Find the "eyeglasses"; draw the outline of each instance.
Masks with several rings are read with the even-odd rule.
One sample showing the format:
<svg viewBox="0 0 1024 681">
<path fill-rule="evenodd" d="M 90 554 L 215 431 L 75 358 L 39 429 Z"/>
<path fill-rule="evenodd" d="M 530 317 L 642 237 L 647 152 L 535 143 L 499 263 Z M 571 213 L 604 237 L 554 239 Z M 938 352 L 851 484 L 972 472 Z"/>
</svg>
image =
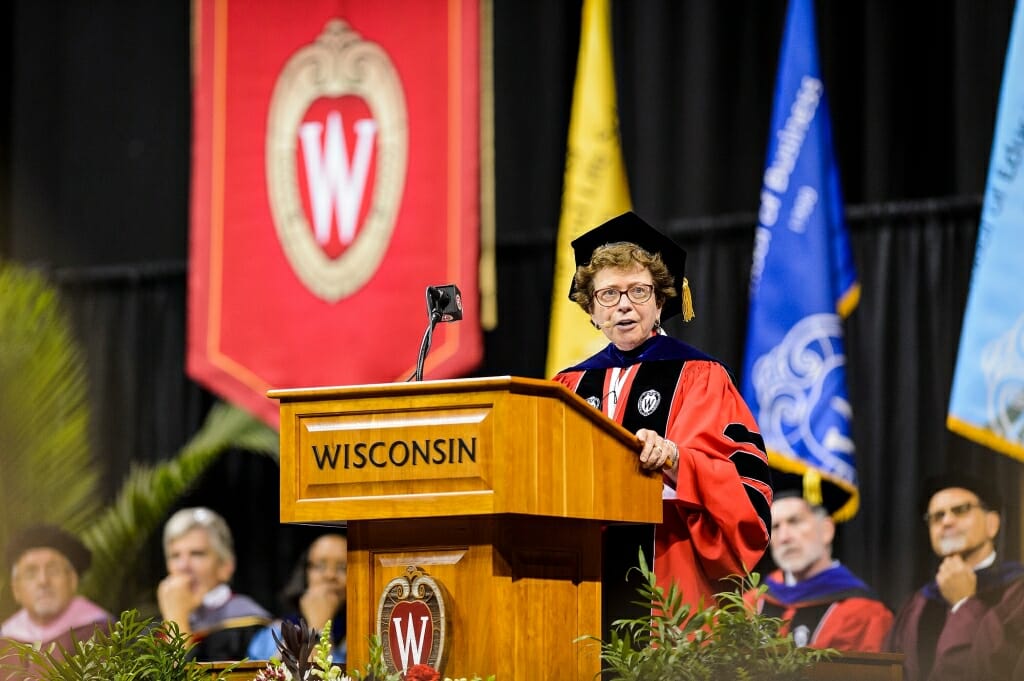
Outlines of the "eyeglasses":
<svg viewBox="0 0 1024 681">
<path fill-rule="evenodd" d="M 36 565 L 29 565 L 15 569 L 14 579 L 21 581 L 35 581 L 41 574 L 48 579 L 54 579 L 65 576 L 69 570 L 69 566 L 56 563 L 48 563 L 42 566 Z"/>
<path fill-rule="evenodd" d="M 307 567 L 311 572 L 324 573 L 331 572 L 337 574 L 345 574 L 347 570 L 347 564 L 343 563 L 336 563 L 321 561 L 307 563 Z"/>
<path fill-rule="evenodd" d="M 630 301 L 636 304 L 641 304 L 647 302 L 652 297 L 654 286 L 650 284 L 634 284 L 624 291 L 613 288 L 605 288 L 594 291 L 593 297 L 598 303 L 604 307 L 612 307 L 618 304 L 621 299 L 622 295 L 626 295 Z"/>
<path fill-rule="evenodd" d="M 927 525 L 936 525 L 942 522 L 947 514 L 951 514 L 955 518 L 961 518 L 975 508 L 986 509 L 982 504 L 973 502 L 967 502 L 950 507 L 947 509 L 943 509 L 931 512 L 925 513 L 923 518 Z"/>
</svg>

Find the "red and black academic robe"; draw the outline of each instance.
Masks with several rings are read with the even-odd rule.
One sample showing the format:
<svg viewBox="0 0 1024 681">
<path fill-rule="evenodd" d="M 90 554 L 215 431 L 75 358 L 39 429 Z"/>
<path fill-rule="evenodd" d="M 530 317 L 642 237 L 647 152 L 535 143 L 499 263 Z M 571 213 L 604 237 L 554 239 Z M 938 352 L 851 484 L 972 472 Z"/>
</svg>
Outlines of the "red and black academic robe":
<svg viewBox="0 0 1024 681">
<path fill-rule="evenodd" d="M 808 579 L 792 585 L 785 584 L 782 571 L 775 571 L 764 580 L 767 590 L 758 605 L 761 613 L 787 621 L 782 633 L 792 633 L 797 645 L 818 648 L 833 648 L 844 651 L 879 652 L 893 621 L 893 614 L 867 585 L 842 565 L 837 564 Z"/>
<path fill-rule="evenodd" d="M 981 658 L 991 664 L 987 653 L 979 656 L 975 644 L 983 630 L 978 624 L 988 618 L 990 628 L 999 626 L 1001 620 L 1024 607 L 1017 599 L 1024 598 L 1024 589 L 1011 587 L 1024 578 L 1024 565 L 1011 561 L 978 570 L 976 593 L 953 612 L 951 606 L 943 597 L 934 581 L 917 591 L 898 613 L 885 645 L 887 651 L 904 653 L 904 681 L 951 681 L 976 678 Z M 1018 643 L 1024 643 L 1024 635 L 1016 634 Z"/>
<path fill-rule="evenodd" d="M 604 412 L 607 398 L 615 390 L 618 404 L 613 418 L 631 432 L 648 427 L 674 442 L 679 450 L 678 477 L 672 497 L 664 500 L 664 522 L 656 528 L 654 570 L 660 585 L 666 589 L 673 580 L 683 595 L 684 603 L 710 605 L 713 595 L 731 586 L 720 581 L 730 576 L 745 574 L 757 564 L 768 545 L 772 494 L 764 446 L 753 416 L 721 363 L 680 341 L 658 334 L 633 351 L 624 352 L 611 345 L 582 363 L 558 373 L 554 378 Z M 611 368 L 631 368 L 622 386 L 612 386 Z"/>
</svg>

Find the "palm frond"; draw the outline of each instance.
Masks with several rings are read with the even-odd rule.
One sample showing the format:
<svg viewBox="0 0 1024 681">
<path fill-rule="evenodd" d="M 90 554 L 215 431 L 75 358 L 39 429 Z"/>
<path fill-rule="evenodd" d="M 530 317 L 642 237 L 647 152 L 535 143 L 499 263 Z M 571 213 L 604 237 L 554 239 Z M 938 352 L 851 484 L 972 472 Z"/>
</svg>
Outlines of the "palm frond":
<svg viewBox="0 0 1024 681">
<path fill-rule="evenodd" d="M 6 513 L 16 508 L 26 518 L 6 518 L 7 522 L 0 523 L 0 539 L 6 540 L 10 524 L 21 525 L 24 519 L 58 522 L 73 531 L 86 525 L 97 504 L 94 492 L 97 476 L 89 453 L 88 428 L 90 414 L 87 391 L 87 379 L 83 355 L 73 336 L 56 291 L 40 274 L 10 263 L 0 263 L 0 435 L 0 449 L 3 453 L 0 483 Z"/>
<path fill-rule="evenodd" d="M 173 458 L 155 465 L 134 467 L 129 473 L 113 505 L 103 511 L 96 520 L 83 534 L 83 540 L 93 553 L 93 564 L 81 583 L 81 592 L 116 613 L 127 605 L 116 602 L 123 586 L 134 573 L 134 565 L 145 542 L 162 523 L 178 499 L 193 486 L 224 451 L 235 448 L 269 455 L 276 458 L 278 454 L 278 437 L 276 432 L 241 409 L 222 403 L 212 409 L 203 426 L 183 449 Z"/>
<path fill-rule="evenodd" d="M 57 290 L 39 273 L 10 262 L 0 262 L 0 496 L 4 501 L 0 509 L 0 546 L 4 546 L 13 532 L 31 522 L 51 522 L 76 532 L 86 527 L 98 509 L 96 490 L 98 474 L 91 456 L 88 435 L 90 415 L 84 358 L 59 299 Z M 0 575 L 0 605 L 5 611 L 10 604 L 5 575 Z"/>
</svg>

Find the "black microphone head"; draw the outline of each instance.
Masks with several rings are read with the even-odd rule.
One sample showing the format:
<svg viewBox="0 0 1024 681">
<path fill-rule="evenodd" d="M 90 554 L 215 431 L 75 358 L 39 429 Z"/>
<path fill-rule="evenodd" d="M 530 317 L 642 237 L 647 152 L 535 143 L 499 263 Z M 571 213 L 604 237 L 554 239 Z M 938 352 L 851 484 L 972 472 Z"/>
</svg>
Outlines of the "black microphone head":
<svg viewBox="0 0 1024 681">
<path fill-rule="evenodd" d="M 429 348 L 433 330 L 437 322 L 452 322 L 461 320 L 463 316 L 463 308 L 461 294 L 457 286 L 453 284 L 439 286 L 428 286 L 426 290 L 426 299 L 428 311 L 429 325 L 422 341 L 415 371 L 410 380 L 414 379 L 418 381 L 422 380 L 424 362 Z"/>
<path fill-rule="evenodd" d="M 431 315 L 437 315 L 438 321 L 445 322 L 460 321 L 463 317 L 463 310 L 461 294 L 457 286 L 453 284 L 428 287 L 428 296 L 431 302 Z"/>
<path fill-rule="evenodd" d="M 427 286 L 427 297 L 431 312 L 438 310 L 447 304 L 448 300 L 448 293 L 440 287 L 434 286 Z"/>
</svg>

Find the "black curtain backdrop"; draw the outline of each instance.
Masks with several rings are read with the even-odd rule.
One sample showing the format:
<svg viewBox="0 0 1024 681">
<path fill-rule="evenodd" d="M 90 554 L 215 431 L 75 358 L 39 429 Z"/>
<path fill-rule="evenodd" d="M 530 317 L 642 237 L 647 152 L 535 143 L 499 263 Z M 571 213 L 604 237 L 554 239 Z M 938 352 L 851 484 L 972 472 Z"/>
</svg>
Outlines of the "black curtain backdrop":
<svg viewBox="0 0 1024 681">
<path fill-rule="evenodd" d="M 855 254 L 863 288 L 861 304 L 846 324 L 862 509 L 840 529 L 836 554 L 873 585 L 894 609 L 936 570 L 920 514 L 920 478 L 951 466 L 996 478 L 1009 501 L 1000 547 L 1007 557 L 1021 557 L 1020 464 L 948 433 L 944 420 L 967 288 L 1013 0 L 896 3 L 869 0 L 859 3 L 818 3 L 819 40 Z M 0 84 L 10 101 L 0 141 L 0 197 L 9 199 L 0 218 L 0 255 L 50 270 L 64 293 L 89 360 L 94 409 L 93 436 L 108 499 L 113 497 L 131 462 L 156 462 L 174 453 L 197 429 L 216 398 L 184 375 L 189 149 L 189 16 L 187 3 L 147 0 L 127 4 L 111 0 L 16 0 L 9 9 L 11 39 Z M 752 243 L 784 8 L 783 0 L 614 2 L 613 21 L 622 135 L 635 208 L 686 246 L 698 319 L 684 327 L 676 320 L 668 330 L 737 367 L 741 366 Z M 580 1 L 494 0 L 495 153 L 499 327 L 485 336 L 485 357 L 476 374 L 543 377 L 566 138 L 579 32 Z M 278 524 L 277 466 L 262 456 L 232 451 L 221 460 L 183 504 L 205 503 L 225 513 L 236 535 L 241 559 L 235 584 L 270 606 L 288 567 L 314 530 Z M 154 539 L 139 570 L 153 585 L 162 574 L 159 542 Z M 420 339 L 409 338 L 410 358 Z"/>
</svg>

